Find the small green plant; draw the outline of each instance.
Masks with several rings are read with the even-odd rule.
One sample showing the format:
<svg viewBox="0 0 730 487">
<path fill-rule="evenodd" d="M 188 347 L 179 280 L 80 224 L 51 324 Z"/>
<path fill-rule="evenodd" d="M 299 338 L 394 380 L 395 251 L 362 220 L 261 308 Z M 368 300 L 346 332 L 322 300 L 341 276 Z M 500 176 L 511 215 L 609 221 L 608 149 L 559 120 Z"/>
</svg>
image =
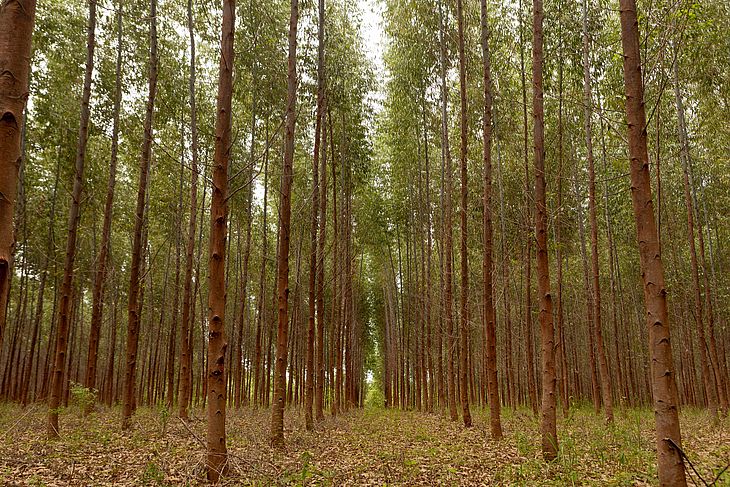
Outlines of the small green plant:
<svg viewBox="0 0 730 487">
<path fill-rule="evenodd" d="M 159 413 L 161 428 L 161 433 L 163 436 L 166 434 L 168 423 L 169 425 L 169 420 L 171 416 L 170 412 L 164 404 L 160 409 Z"/>
<path fill-rule="evenodd" d="M 82 384 L 71 382 L 71 386 L 70 390 L 73 401 L 81 410 L 85 414 L 89 412 L 93 406 L 96 400 L 97 392 L 95 389 L 84 387 Z"/>
<path fill-rule="evenodd" d="M 159 467 L 155 462 L 148 462 L 142 475 L 141 480 L 144 485 L 162 485 L 164 481 L 165 476 L 163 471 Z"/>
</svg>

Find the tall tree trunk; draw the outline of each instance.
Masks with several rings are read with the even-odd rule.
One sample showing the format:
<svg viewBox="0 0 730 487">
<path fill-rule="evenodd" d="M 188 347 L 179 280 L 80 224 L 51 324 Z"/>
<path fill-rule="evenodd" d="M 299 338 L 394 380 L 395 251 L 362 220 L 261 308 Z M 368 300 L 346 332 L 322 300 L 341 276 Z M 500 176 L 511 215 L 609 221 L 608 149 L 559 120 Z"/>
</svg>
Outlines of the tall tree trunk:
<svg viewBox="0 0 730 487">
<path fill-rule="evenodd" d="M 583 60 L 584 82 L 584 125 L 588 164 L 589 182 L 589 215 L 591 231 L 591 244 L 593 327 L 600 374 L 602 395 L 606 418 L 609 423 L 613 421 L 613 409 L 611 380 L 603 338 L 601 316 L 601 300 L 598 246 L 598 229 L 596 203 L 595 170 L 592 135 L 592 95 L 590 65 L 590 41 L 588 29 L 588 0 L 583 0 Z"/>
<path fill-rule="evenodd" d="M 19 171 L 22 157 L 22 140 L 21 134 L 24 123 L 24 112 L 28 96 L 32 34 L 35 18 L 36 0 L 19 0 L 12 3 L 7 3 L 0 6 L 0 63 L 6 76 L 0 77 L 0 195 L 0 273 L 0 350 L 2 350 L 4 330 L 5 331 L 11 278 L 11 268 L 15 242 L 13 223 Z"/>
<path fill-rule="evenodd" d="M 311 230 L 308 308 L 309 306 L 308 323 L 306 365 L 305 421 L 307 430 L 313 430 L 313 415 L 312 411 L 314 399 L 315 365 L 314 359 L 315 337 L 316 282 L 317 272 L 317 242 L 319 218 L 319 199 L 320 195 L 319 182 L 319 168 L 321 133 L 323 114 L 324 84 L 324 19 L 325 11 L 324 0 L 318 0 L 318 52 L 317 75 L 317 100 L 312 169 L 311 220 Z"/>
<path fill-rule="evenodd" d="M 96 0 L 89 0 L 88 22 L 87 29 L 87 52 L 84 83 L 82 96 L 80 122 L 72 196 L 68 220 L 68 231 L 59 316 L 58 336 L 56 344 L 55 365 L 49 405 L 48 428 L 48 437 L 53 438 L 59 437 L 58 409 L 60 405 L 70 326 L 71 322 L 70 310 L 73 287 L 73 279 L 76 250 L 77 231 L 80 218 L 80 207 L 84 176 L 84 170 L 90 113 L 90 100 L 95 47 L 96 15 Z"/>
<path fill-rule="evenodd" d="M 275 378 L 274 404 L 272 408 L 271 437 L 272 444 L 277 448 L 284 448 L 283 416 L 285 403 L 288 332 L 289 259 L 291 207 L 291 190 L 293 175 L 294 141 L 296 117 L 297 76 L 296 72 L 297 28 L 299 13 L 299 0 L 291 0 L 291 10 L 288 39 L 288 67 L 285 148 L 282 172 L 277 281 L 278 324 L 277 333 L 277 350 Z"/>
<path fill-rule="evenodd" d="M 493 253 L 492 198 L 492 84 L 490 62 L 488 14 L 487 0 L 481 0 L 481 38 L 483 62 L 483 80 L 484 102 L 483 129 L 483 153 L 484 173 L 483 216 L 484 248 L 483 271 L 483 300 L 486 342 L 487 346 L 486 355 L 486 364 L 490 418 L 490 427 L 492 438 L 497 439 L 502 437 L 500 410 L 499 387 L 497 373 L 496 340 L 496 310 L 493 297 L 493 282 L 494 268 Z"/>
<path fill-rule="evenodd" d="M 224 0 L 222 24 L 221 49 L 215 131 L 214 165 L 212 178 L 209 253 L 208 337 L 207 378 L 207 416 L 208 420 L 207 437 L 208 454 L 206 464 L 208 481 L 217 482 L 227 472 L 226 423 L 226 389 L 227 385 L 225 365 L 226 353 L 228 345 L 225 330 L 226 294 L 226 250 L 228 207 L 227 199 L 228 189 L 228 168 L 231 155 L 231 113 L 233 82 L 235 13 L 235 0 Z"/>
<path fill-rule="evenodd" d="M 447 344 L 447 386 L 448 404 L 451 420 L 458 421 L 458 415 L 456 397 L 454 362 L 456 359 L 454 337 L 453 295 L 452 273 L 453 237 L 452 210 L 452 164 L 448 136 L 448 90 L 446 80 L 446 66 L 445 21 L 442 3 L 439 4 L 440 18 L 440 50 L 442 111 L 441 115 L 442 129 L 442 157 L 447 161 L 443 176 L 444 194 L 443 208 L 444 216 L 442 230 L 444 234 L 444 311 L 446 322 Z"/>
<path fill-rule="evenodd" d="M 262 240 L 261 267 L 259 279 L 259 288 L 257 308 L 254 359 L 254 408 L 260 403 L 260 399 L 263 393 L 263 379 L 261 366 L 262 362 L 262 327 L 264 323 L 265 303 L 265 291 L 266 265 L 268 258 L 268 226 L 267 222 L 268 210 L 268 148 L 265 148 L 264 161 L 264 178 L 263 199 Z M 268 119 L 266 123 L 267 138 L 268 140 Z"/>
<path fill-rule="evenodd" d="M 649 335 L 651 385 L 655 414 L 659 480 L 663 486 L 686 486 L 686 479 L 682 457 L 676 447 L 681 447 L 681 438 L 677 404 L 677 393 L 670 337 L 664 271 L 658 244 L 658 236 L 651 193 L 647 145 L 646 118 L 641 67 L 638 21 L 635 0 L 619 0 L 623 56 L 623 71 L 626 94 L 632 203 L 635 217 L 646 312 L 646 319 Z"/>
<path fill-rule="evenodd" d="M 157 84 L 157 0 L 150 0 L 149 36 L 150 44 L 148 95 L 144 125 L 144 135 L 140 163 L 140 168 L 133 237 L 132 255 L 130 269 L 130 284 L 128 300 L 128 323 L 125 358 L 126 362 L 123 394 L 122 429 L 128 429 L 131 425 L 131 418 L 134 407 L 138 346 L 140 330 L 141 311 L 140 283 L 144 265 L 144 258 L 143 231 L 151 157 L 153 138 L 153 118 Z"/>
<path fill-rule="evenodd" d="M 192 355 L 193 351 L 191 337 L 194 310 L 193 289 L 192 290 L 197 212 L 198 156 L 198 144 L 196 98 L 196 76 L 195 41 L 192 0 L 188 0 L 187 13 L 191 53 L 190 58 L 189 86 L 191 149 L 190 212 L 188 226 L 185 265 L 185 275 L 183 289 L 183 301 L 180 342 L 180 381 L 178 397 L 178 416 L 183 419 L 188 419 L 188 407 L 191 401 L 192 389 Z"/>
<path fill-rule="evenodd" d="M 562 3 L 558 3 L 558 10 L 559 23 L 558 28 L 559 45 L 558 59 L 558 88 L 559 92 L 558 99 L 558 166 L 557 189 L 557 205 L 555 219 L 555 231 L 557 270 L 556 296 L 557 300 L 556 323 L 557 344 L 556 349 L 556 361 L 558 369 L 558 392 L 562 402 L 563 414 L 566 419 L 569 415 L 570 401 L 570 390 L 568 386 L 567 361 L 565 350 L 563 293 L 563 263 L 564 265 L 562 236 L 563 220 L 563 172 L 564 150 L 564 120 L 563 109 L 564 105 L 563 94 L 564 67 Z"/>
<path fill-rule="evenodd" d="M 244 323 L 248 327 L 250 323 L 249 301 L 248 296 L 249 266 L 250 262 L 253 219 L 253 201 L 255 162 L 256 132 L 258 110 L 257 75 L 257 64 L 255 61 L 252 66 L 252 74 L 251 141 L 249 159 L 249 174 L 247 178 L 248 188 L 246 192 L 246 232 L 243 262 L 243 271 L 239 315 L 241 323 L 237 333 L 234 381 L 235 406 L 238 410 L 242 403 L 248 403 L 248 397 L 245 393 L 242 382 L 242 377 L 244 373 L 243 358 L 243 333 Z M 251 50 L 255 52 L 258 38 L 256 36 Z M 265 140 L 267 148 L 271 141 Z M 253 10 L 253 1 L 251 6 Z"/>
<path fill-rule="evenodd" d="M 328 109 L 328 117 L 332 158 L 332 191 L 333 207 L 332 216 L 334 249 L 332 255 L 332 266 L 333 270 L 332 287 L 332 316 L 330 346 L 331 371 L 333 395 L 332 406 L 332 416 L 336 417 L 340 409 L 340 401 L 339 388 L 337 387 L 340 371 L 338 367 L 339 363 L 339 325 L 341 317 L 341 310 L 340 306 L 341 294 L 339 285 L 341 276 L 341 267 L 339 233 L 339 223 L 337 201 L 337 183 L 334 134 L 332 120 L 330 111 Z"/>
<path fill-rule="evenodd" d="M 326 111 L 326 97 L 323 101 L 322 118 L 323 122 L 322 135 L 322 143 L 320 195 L 320 205 L 319 216 L 320 222 L 318 243 L 317 268 L 317 343 L 316 347 L 317 353 L 316 361 L 317 365 L 317 376 L 315 398 L 315 419 L 319 422 L 324 420 L 324 395 L 325 373 L 325 352 L 324 348 L 325 328 L 324 281 L 325 274 L 326 232 L 327 210 L 327 156 L 328 132 L 324 118 Z M 331 340 L 329 344 L 332 347 Z"/>
<path fill-rule="evenodd" d="M 460 164 L 461 174 L 461 194 L 460 215 L 461 243 L 460 256 L 461 288 L 460 311 L 461 344 L 460 387 L 464 423 L 466 427 L 471 427 L 472 423 L 469 405 L 469 397 L 467 385 L 469 369 L 467 367 L 469 333 L 468 308 L 468 259 L 467 238 L 468 234 L 467 221 L 468 183 L 467 158 L 468 144 L 468 115 L 466 73 L 465 43 L 464 36 L 465 24 L 463 10 L 463 0 L 457 0 L 458 36 L 461 124 Z"/>
<path fill-rule="evenodd" d="M 523 106 L 523 153 L 525 172 L 525 233 L 525 251 L 526 255 L 524 260 L 525 270 L 525 301 L 524 305 L 525 319 L 524 324 L 527 371 L 527 380 L 529 401 L 534 414 L 538 414 L 538 399 L 535 373 L 531 295 L 532 297 L 532 275 L 531 271 L 532 259 L 532 238 L 530 229 L 532 225 L 532 212 L 530 206 L 530 194 L 534 191 L 530 184 L 529 168 L 527 99 L 524 36 L 522 0 L 519 3 L 520 33 L 520 54 L 521 82 Z"/>
<path fill-rule="evenodd" d="M 554 357 L 554 337 L 552 296 L 550 290 L 549 264 L 548 259 L 546 191 L 544 133 L 543 73 L 543 0 L 533 0 L 533 63 L 532 67 L 533 83 L 533 95 L 535 186 L 536 213 L 535 220 L 537 251 L 538 289 L 540 304 L 540 319 L 542 358 L 542 409 L 541 413 L 542 447 L 543 455 L 546 460 L 552 460 L 556 458 L 558 450 L 558 442 L 556 428 L 556 400 L 555 396 L 556 380 Z"/>
<path fill-rule="evenodd" d="M 714 274 L 714 268 L 711 239 L 709 240 L 711 269 L 708 268 L 705 252 L 704 234 L 702 221 L 699 217 L 696 189 L 693 180 L 690 166 L 689 177 L 689 182 L 692 189 L 692 199 L 696 217 L 698 230 L 697 231 L 701 266 L 703 271 L 705 294 L 705 308 L 707 316 L 710 354 L 712 359 L 715 375 L 721 411 L 726 415 L 728 414 L 728 397 L 730 393 L 728 389 L 728 379 L 727 375 L 728 369 L 727 363 L 724 357 L 724 351 L 720 353 L 717 346 L 714 325 L 715 320 L 712 289 L 710 281 L 710 270 Z M 706 200 L 703 199 L 705 219 L 707 218 Z M 687 157 L 687 162 L 691 167 L 691 158 Z M 685 141 L 687 139 L 685 129 Z M 726 343 L 721 340 L 721 344 Z"/>
<path fill-rule="evenodd" d="M 708 347 L 703 318 L 703 306 L 699 275 L 699 268 L 695 238 L 695 217 L 696 213 L 692 198 L 689 169 L 689 144 L 687 138 L 685 115 L 679 84 L 678 61 L 674 61 L 673 70 L 673 80 L 678 126 L 678 133 L 680 145 L 680 158 L 683 175 L 683 185 L 687 216 L 687 227 L 692 277 L 694 305 L 694 323 L 698 334 L 702 379 L 708 400 L 708 405 L 712 415 L 716 417 L 718 413 L 718 399 L 724 410 L 727 405 L 723 403 L 724 391 L 717 387 L 719 371 L 716 365 L 717 353 L 712 354 L 712 347 Z M 709 295 L 709 288 L 704 291 Z M 701 231 L 697 231 L 698 235 L 701 236 Z"/>
<path fill-rule="evenodd" d="M 104 211 L 104 216 L 100 248 L 97 258 L 97 267 L 94 284 L 92 300 L 92 311 L 86 373 L 84 383 L 87 388 L 96 388 L 96 382 L 99 344 L 103 314 L 104 294 L 109 254 L 116 173 L 118 154 L 120 111 L 122 92 L 123 40 L 123 18 L 122 1 L 119 0 L 117 7 L 117 49 L 114 108 L 109 175 Z"/>
</svg>

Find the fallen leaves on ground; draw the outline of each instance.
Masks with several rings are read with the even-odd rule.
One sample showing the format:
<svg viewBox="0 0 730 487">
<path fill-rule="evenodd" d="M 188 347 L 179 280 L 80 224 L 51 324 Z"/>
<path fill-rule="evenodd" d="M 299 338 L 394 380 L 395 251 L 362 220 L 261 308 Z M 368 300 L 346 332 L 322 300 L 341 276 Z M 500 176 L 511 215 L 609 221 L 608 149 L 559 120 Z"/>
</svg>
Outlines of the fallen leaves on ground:
<svg viewBox="0 0 730 487">
<path fill-rule="evenodd" d="M 586 408 L 572 411 L 558 426 L 561 454 L 556 462 L 545 463 L 540 456 L 539 422 L 528 410 L 504 411 L 504 439 L 496 442 L 489 437 L 489 412 L 474 409 L 474 427 L 467 429 L 444 414 L 376 409 L 354 410 L 335 418 L 329 416 L 310 433 L 304 429 L 303 415 L 294 408 L 286 413 L 286 451 L 276 451 L 269 446 L 270 410 L 241 409 L 228 412 L 229 473 L 222 485 L 408 485 L 557 485 L 656 485 L 656 475 L 652 413 L 643 409 L 623 409 L 617 412 L 615 424 L 606 426 L 602 418 Z M 205 410 L 196 410 L 187 424 L 162 409 L 142 408 L 136 413 L 132 430 L 121 432 L 119 410 L 100 408 L 84 419 L 73 406 L 62 413 L 60 440 L 46 440 L 45 405 L 36 405 L 25 409 L 7 404 L 0 406 L 0 485 L 197 485 L 205 482 Z M 683 409 L 684 449 L 704 480 L 710 482 L 730 461 L 730 421 L 715 422 L 702 410 Z M 730 473 L 725 473 L 717 485 L 730 485 Z"/>
</svg>

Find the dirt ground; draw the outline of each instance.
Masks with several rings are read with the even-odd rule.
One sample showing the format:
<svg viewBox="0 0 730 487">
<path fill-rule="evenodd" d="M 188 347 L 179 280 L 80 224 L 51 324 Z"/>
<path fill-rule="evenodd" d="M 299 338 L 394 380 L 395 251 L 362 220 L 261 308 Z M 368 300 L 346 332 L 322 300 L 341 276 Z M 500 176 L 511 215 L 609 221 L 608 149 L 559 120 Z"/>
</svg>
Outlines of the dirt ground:
<svg viewBox="0 0 730 487">
<path fill-rule="evenodd" d="M 228 411 L 228 441 L 230 474 L 222 484 L 229 485 L 557 485 L 657 485 L 651 411 L 633 409 L 617 410 L 615 425 L 610 426 L 586 407 L 571 412 L 568 418 L 560 418 L 558 429 L 561 452 L 558 460 L 547 465 L 540 457 L 539 424 L 529 411 L 503 411 L 505 438 L 497 443 L 489 438 L 488 412 L 474 409 L 474 427 L 467 430 L 444 415 L 367 408 L 326 420 L 313 432 L 304 431 L 303 418 L 296 410 L 287 412 L 286 452 L 273 451 L 268 442 L 269 410 Z M 204 483 L 205 411 L 195 409 L 192 421 L 186 424 L 163 409 L 141 409 L 136 414 L 132 431 L 120 432 L 120 411 L 98 408 L 93 415 L 82 419 L 78 408 L 70 407 L 61 414 L 62 439 L 48 442 L 45 437 L 45 405 L 24 408 L 0 404 L 0 485 L 72 486 L 93 485 L 196 485 Z M 710 484 L 730 462 L 730 420 L 715 422 L 704 411 L 684 410 L 682 414 L 683 446 L 698 474 L 691 473 L 697 485 Z M 723 473 L 715 485 L 730 485 L 730 472 Z"/>
</svg>

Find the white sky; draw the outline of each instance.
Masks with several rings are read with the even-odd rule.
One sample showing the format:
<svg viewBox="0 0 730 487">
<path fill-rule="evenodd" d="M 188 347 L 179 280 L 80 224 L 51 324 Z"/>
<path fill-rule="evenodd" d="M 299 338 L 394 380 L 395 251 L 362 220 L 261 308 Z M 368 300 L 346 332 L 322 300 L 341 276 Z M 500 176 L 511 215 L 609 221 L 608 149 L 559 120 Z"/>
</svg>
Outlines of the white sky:
<svg viewBox="0 0 730 487">
<path fill-rule="evenodd" d="M 378 75 L 382 74 L 383 66 L 384 36 L 382 15 L 383 7 L 381 0 L 357 0 L 363 15 L 362 35 L 365 49 L 368 56 L 375 65 L 378 71 Z"/>
</svg>

